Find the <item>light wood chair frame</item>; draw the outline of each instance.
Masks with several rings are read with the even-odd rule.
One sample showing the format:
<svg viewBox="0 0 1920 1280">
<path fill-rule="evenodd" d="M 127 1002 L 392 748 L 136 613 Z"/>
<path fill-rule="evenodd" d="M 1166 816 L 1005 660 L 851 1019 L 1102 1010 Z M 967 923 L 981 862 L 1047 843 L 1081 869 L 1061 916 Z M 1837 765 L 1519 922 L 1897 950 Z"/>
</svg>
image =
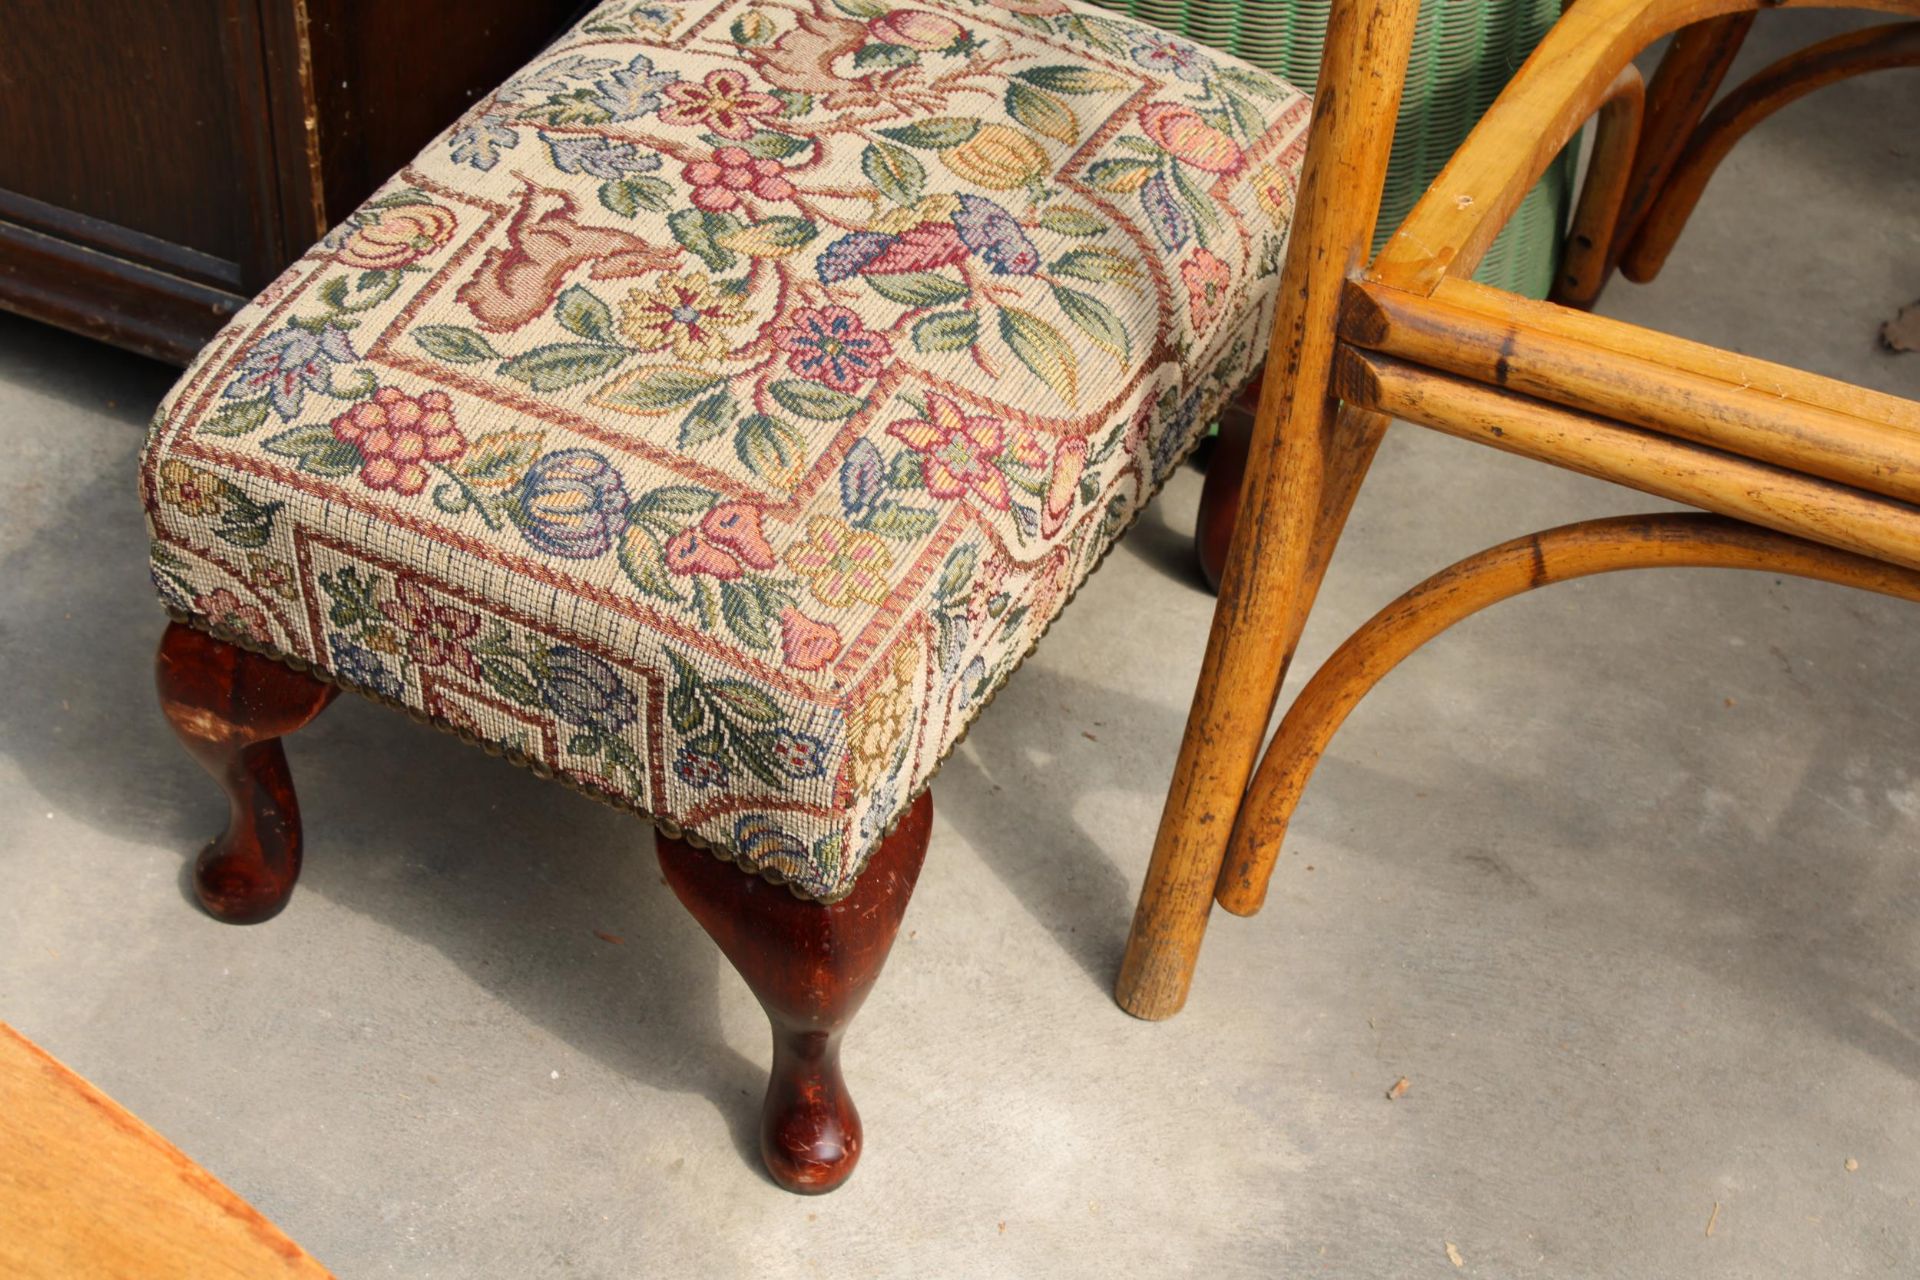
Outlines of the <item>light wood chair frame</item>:
<svg viewBox="0 0 1920 1280">
<path fill-rule="evenodd" d="M 1570 6 L 1378 255 L 1367 261 L 1408 56 L 1419 0 L 1345 0 L 1335 6 L 1266 369 L 1211 634 L 1115 995 L 1122 1007 L 1142 1018 L 1168 1018 L 1184 1004 L 1213 901 L 1242 916 L 1260 909 L 1289 818 L 1313 767 L 1346 714 L 1396 663 L 1461 618 L 1517 593 L 1597 572 L 1657 566 L 1732 566 L 1812 577 L 1920 601 L 1920 404 L 1583 312 L 1617 264 L 1633 279 L 1656 271 L 1718 159 L 1753 123 L 1817 85 L 1881 66 L 1916 65 L 1913 22 L 1828 40 L 1765 71 L 1705 114 L 1756 10 L 1841 7 L 1920 15 L 1920 0 L 1582 0 Z M 1306 616 L 1376 446 L 1393 417 L 1700 508 L 1705 511 L 1583 522 L 1508 542 L 1445 569 L 1387 607 L 1342 646 L 1294 701 L 1264 759 L 1259 752 Z M 1597 114 L 1595 148 L 1555 301 L 1536 301 L 1472 283 L 1473 268 L 1546 165 Z M 1631 60 L 1656 39 L 1679 31 L 1648 93 Z"/>
</svg>

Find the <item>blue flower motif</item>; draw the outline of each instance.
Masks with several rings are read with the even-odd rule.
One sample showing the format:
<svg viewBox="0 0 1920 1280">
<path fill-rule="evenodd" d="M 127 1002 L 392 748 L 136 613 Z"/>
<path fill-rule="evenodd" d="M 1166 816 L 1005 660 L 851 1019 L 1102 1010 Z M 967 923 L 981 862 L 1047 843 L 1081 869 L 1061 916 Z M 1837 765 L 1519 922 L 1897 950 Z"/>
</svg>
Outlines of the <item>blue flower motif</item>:
<svg viewBox="0 0 1920 1280">
<path fill-rule="evenodd" d="M 563 721 L 605 733 L 614 733 L 628 725 L 638 714 L 638 700 L 609 662 L 583 650 L 563 645 L 550 649 L 540 683 L 540 695 L 545 706 Z"/>
<path fill-rule="evenodd" d="M 1151 457 L 1156 483 L 1164 479 L 1171 470 L 1187 444 L 1193 439 L 1202 393 L 1197 389 L 1187 396 L 1163 422 L 1161 433 L 1153 443 Z"/>
<path fill-rule="evenodd" d="M 645 54 L 636 54 L 627 67 L 596 83 L 592 100 L 594 104 L 606 110 L 614 121 L 631 120 L 659 109 L 662 102 L 660 89 L 679 80 L 678 72 L 656 72 L 650 59 Z"/>
<path fill-rule="evenodd" d="M 602 136 L 555 137 L 542 133 L 541 138 L 549 146 L 556 169 L 564 173 L 582 173 L 605 180 L 617 179 L 627 174 L 650 172 L 660 168 L 662 158 L 657 154 L 641 152 L 633 143 L 616 141 Z"/>
<path fill-rule="evenodd" d="M 855 276 L 896 241 L 897 237 L 882 232 L 857 231 L 836 240 L 824 250 L 817 261 L 817 272 L 822 283 L 831 284 Z"/>
<path fill-rule="evenodd" d="M 873 508 L 885 495 L 887 487 L 886 464 L 878 449 L 870 440 L 859 438 L 849 446 L 839 474 L 839 485 L 843 508 L 849 519 L 857 519 Z"/>
<path fill-rule="evenodd" d="M 224 398 L 251 400 L 267 395 L 275 412 L 284 420 L 291 420 L 300 412 L 307 389 L 327 393 L 337 365 L 359 360 L 346 331 L 327 324 L 318 332 L 291 324 L 256 343 L 242 361 L 234 380 L 223 391 Z"/>
<path fill-rule="evenodd" d="M 545 454 L 530 467 L 517 490 L 513 511 L 522 536 L 539 550 L 571 559 L 591 559 L 608 552 L 627 524 L 626 512 L 630 501 L 619 473 L 603 456 L 586 449 L 566 449 Z"/>
<path fill-rule="evenodd" d="M 1195 46 L 1161 33 L 1147 32 L 1137 37 L 1131 51 L 1135 63 L 1148 70 L 1171 75 L 1190 82 L 1204 82 L 1213 70 L 1211 61 Z"/>
<path fill-rule="evenodd" d="M 986 262 L 993 273 L 999 275 L 1032 275 L 1038 270 L 1041 260 L 1039 252 L 1015 219 L 992 200 L 969 194 L 958 196 L 959 207 L 952 215 L 952 221 L 962 241 L 969 250 Z"/>
<path fill-rule="evenodd" d="M 392 698 L 400 698 L 403 692 L 400 680 L 373 652 L 341 635 L 329 636 L 333 672 L 340 680 Z"/>
<path fill-rule="evenodd" d="M 1191 217 L 1173 193 L 1164 173 L 1156 173 L 1143 184 L 1140 190 L 1142 204 L 1157 237 L 1167 250 L 1176 250 L 1186 243 L 1192 232 Z"/>
<path fill-rule="evenodd" d="M 501 151 L 515 148 L 520 140 L 518 132 L 493 116 L 482 116 L 472 124 L 453 133 L 450 137 L 452 161 L 457 164 L 466 164 L 481 171 L 489 171 L 498 163 Z"/>
</svg>

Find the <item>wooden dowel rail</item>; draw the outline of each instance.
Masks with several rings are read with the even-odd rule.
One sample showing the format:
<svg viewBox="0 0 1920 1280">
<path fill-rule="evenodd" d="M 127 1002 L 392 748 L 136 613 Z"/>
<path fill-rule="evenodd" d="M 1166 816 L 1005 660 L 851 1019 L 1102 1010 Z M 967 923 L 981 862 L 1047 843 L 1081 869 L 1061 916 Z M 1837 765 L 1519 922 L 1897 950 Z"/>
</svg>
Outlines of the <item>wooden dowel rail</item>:
<svg viewBox="0 0 1920 1280">
<path fill-rule="evenodd" d="M 1645 358 L 1800 404 L 1834 409 L 1864 420 L 1920 435 L 1920 403 L 1618 320 L 1519 296 L 1467 280 L 1447 280 L 1430 295 L 1437 301 L 1473 311 L 1504 326 L 1522 327 Z"/>
<path fill-rule="evenodd" d="M 1551 404 L 1367 351 L 1344 347 L 1336 366 L 1336 384 L 1347 401 L 1506 451 L 1829 545 L 1920 569 L 1920 510 L 1901 502 Z"/>
<path fill-rule="evenodd" d="M 1499 602 L 1540 587 L 1607 572 L 1654 567 L 1732 568 L 1790 574 L 1920 602 L 1920 573 L 1723 517 L 1698 513 L 1663 513 L 1585 521 L 1512 540 L 1459 562 L 1426 580 L 1378 612 L 1331 655 L 1292 703 L 1260 764 L 1236 824 L 1217 889 L 1218 904 L 1237 915 L 1252 915 L 1263 905 L 1290 819 L 1319 760 L 1351 711 L 1400 662 L 1455 624 Z"/>
<path fill-rule="evenodd" d="M 1347 342 L 1493 385 L 1907 501 L 1920 501 L 1920 431 L 1866 420 L 1814 401 L 1818 384 L 1829 381 L 1803 374 L 1807 396 L 1798 400 L 1680 367 L 1670 351 L 1658 358 L 1461 307 L 1445 300 L 1350 282 L 1342 305 L 1341 334 Z M 1633 327 L 1615 323 L 1592 326 L 1592 337 L 1622 336 Z M 1776 384 L 1793 371 L 1776 371 Z"/>
</svg>

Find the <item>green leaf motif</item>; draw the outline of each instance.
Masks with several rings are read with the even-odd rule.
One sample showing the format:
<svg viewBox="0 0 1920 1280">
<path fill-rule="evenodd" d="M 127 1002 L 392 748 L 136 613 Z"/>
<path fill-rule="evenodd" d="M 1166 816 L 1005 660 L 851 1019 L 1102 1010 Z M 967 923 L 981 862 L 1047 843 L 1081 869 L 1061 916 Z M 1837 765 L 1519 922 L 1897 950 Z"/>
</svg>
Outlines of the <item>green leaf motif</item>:
<svg viewBox="0 0 1920 1280">
<path fill-rule="evenodd" d="M 904 451 L 894 456 L 888 470 L 888 481 L 891 486 L 898 489 L 921 489 L 925 485 L 923 455 L 913 451 Z"/>
<path fill-rule="evenodd" d="M 1109 229 L 1107 222 L 1091 213 L 1067 206 L 1056 206 L 1045 211 L 1039 219 L 1040 227 L 1058 234 L 1080 237 L 1097 235 Z"/>
<path fill-rule="evenodd" d="M 788 379 L 772 383 L 768 389 L 773 398 L 785 408 L 802 417 L 823 421 L 836 421 L 849 417 L 865 405 L 865 400 L 812 382 Z"/>
<path fill-rule="evenodd" d="M 672 185 L 664 180 L 648 175 L 633 175 L 622 179 L 613 179 L 602 183 L 599 189 L 599 198 L 602 205 L 620 216 L 632 218 L 641 209 L 664 213 L 672 208 L 675 191 Z"/>
<path fill-rule="evenodd" d="M 700 486 L 674 486 L 664 486 L 648 491 L 630 505 L 628 512 L 630 518 L 659 513 L 688 515 L 701 514 L 713 506 L 717 494 Z"/>
<path fill-rule="evenodd" d="M 750 586 L 731 580 L 720 580 L 721 614 L 728 627 L 741 642 L 753 648 L 764 649 L 772 647 L 773 642 L 766 605 L 758 592 Z"/>
<path fill-rule="evenodd" d="M 499 655 L 485 655 L 479 659 L 482 674 L 487 683 L 510 701 L 525 705 L 539 706 L 542 702 L 539 687 L 516 660 Z"/>
<path fill-rule="evenodd" d="M 1080 127 L 1078 119 L 1073 112 L 1062 100 L 1019 80 L 1008 82 L 1004 103 L 1014 119 L 1043 136 L 1071 145 L 1078 141 Z"/>
<path fill-rule="evenodd" d="M 769 217 L 745 226 L 716 233 L 712 241 L 723 250 L 734 250 L 755 257 L 784 257 L 808 243 L 818 235 L 817 225 L 807 219 L 781 215 Z"/>
<path fill-rule="evenodd" d="M 902 205 L 912 205 L 924 190 L 927 174 L 923 165 L 912 153 L 900 147 L 875 141 L 869 144 L 862 153 L 861 164 L 862 171 L 884 195 Z"/>
<path fill-rule="evenodd" d="M 473 489 L 490 490 L 505 489 L 520 482 L 528 468 L 539 455 L 544 438 L 544 432 L 497 431 L 473 440 L 471 449 L 459 462 L 455 473 Z"/>
<path fill-rule="evenodd" d="M 593 344 L 559 343 L 538 347 L 499 365 L 498 374 L 524 383 L 536 392 L 551 392 L 601 377 L 609 373 L 631 354 L 624 349 Z"/>
<path fill-rule="evenodd" d="M 254 500 L 235 485 L 223 481 L 222 492 L 225 507 L 214 533 L 225 541 L 244 548 L 258 548 L 267 544 L 272 535 L 275 517 L 285 503 L 278 501 L 263 503 Z"/>
<path fill-rule="evenodd" d="M 683 208 L 669 216 L 668 225 L 678 242 L 701 259 L 713 271 L 725 271 L 738 260 L 732 251 L 717 243 L 716 236 L 739 229 L 743 224 L 730 214 L 709 212 L 695 208 Z"/>
<path fill-rule="evenodd" d="M 969 296 L 965 286 L 934 273 L 922 271 L 888 275 L 870 275 L 862 277 L 866 284 L 883 297 L 910 307 L 934 306 L 961 301 Z"/>
<path fill-rule="evenodd" d="M 777 723 L 781 718 L 779 706 L 771 696 L 757 686 L 743 681 L 722 679 L 707 683 L 706 690 L 726 712 L 752 722 L 766 724 Z"/>
<path fill-rule="evenodd" d="M 1081 66 L 1057 65 L 1033 68 L 1017 73 L 1015 79 L 1042 89 L 1060 93 L 1083 94 L 1118 91 L 1132 87 L 1132 82 L 1120 76 Z"/>
<path fill-rule="evenodd" d="M 879 129 L 879 133 L 893 141 L 917 148 L 939 150 L 955 147 L 970 140 L 979 131 L 981 120 L 971 117 L 938 117 L 901 126 Z"/>
<path fill-rule="evenodd" d="M 1051 290 L 1063 313 L 1098 345 L 1124 363 L 1130 353 L 1130 339 L 1124 325 L 1107 304 L 1087 293 L 1056 284 Z"/>
<path fill-rule="evenodd" d="M 196 434 L 226 437 L 233 437 L 248 434 L 264 424 L 269 413 L 269 401 L 265 398 L 228 403 L 196 428 Z"/>
<path fill-rule="evenodd" d="M 725 381 L 722 377 L 682 366 L 665 366 L 660 368 L 640 370 L 595 395 L 594 402 L 608 407 L 633 409 L 643 412 L 660 412 L 688 402 L 711 391 Z"/>
<path fill-rule="evenodd" d="M 799 457 L 803 441 L 798 432 L 778 420 L 765 415 L 755 414 L 741 421 L 736 431 L 735 448 L 737 456 L 757 476 L 775 480 L 783 484 L 789 480 Z"/>
<path fill-rule="evenodd" d="M 584 287 L 576 284 L 561 292 L 555 305 L 554 317 L 562 327 L 579 336 L 601 343 L 616 343 L 619 336 L 612 311 L 605 303 Z"/>
<path fill-rule="evenodd" d="M 1077 361 L 1070 347 L 1056 329 L 1038 316 L 1016 308 L 1003 308 L 1000 317 L 1000 335 L 1017 357 L 1044 382 L 1073 404 L 1077 402 Z"/>
<path fill-rule="evenodd" d="M 274 454 L 295 459 L 300 470 L 331 478 L 338 478 L 351 474 L 363 465 L 364 458 L 357 446 L 338 440 L 326 425 L 313 424 L 293 428 L 270 437 L 263 442 L 263 447 Z"/>
<path fill-rule="evenodd" d="M 724 431 L 732 421 L 736 408 L 730 395 L 724 390 L 700 401 L 690 409 L 681 425 L 678 440 L 679 447 L 685 449 L 705 443 Z"/>
<path fill-rule="evenodd" d="M 886 537 L 905 540 L 918 539 L 933 531 L 939 525 L 940 515 L 935 511 L 891 503 L 871 513 L 860 522 L 861 527 Z"/>
<path fill-rule="evenodd" d="M 745 140 L 720 139 L 710 135 L 703 135 L 716 146 L 738 146 L 757 158 L 784 160 L 810 150 L 814 145 L 810 140 L 773 131 L 761 130 Z"/>
<path fill-rule="evenodd" d="M 426 325 L 414 330 L 412 335 L 418 345 L 430 355 L 441 360 L 458 364 L 475 363 L 490 359 L 500 358 L 500 353 L 494 349 L 484 336 L 470 328 L 453 325 Z"/>
<path fill-rule="evenodd" d="M 681 603 L 686 597 L 677 589 L 667 568 L 663 549 L 653 532 L 641 524 L 628 526 L 621 538 L 618 549 L 618 560 L 623 571 L 634 586 L 644 593 L 670 602 Z"/>
<path fill-rule="evenodd" d="M 935 588 L 935 597 L 944 602 L 952 602 L 964 599 L 970 592 L 979 549 L 972 542 L 953 549 L 945 562 Z"/>
<path fill-rule="evenodd" d="M 1156 160 L 1116 157 L 1101 160 L 1090 166 L 1086 172 L 1087 180 L 1101 190 L 1118 193 L 1128 193 L 1138 190 L 1160 166 Z"/>
<path fill-rule="evenodd" d="M 1068 251 L 1051 264 L 1050 270 L 1055 274 L 1096 283 L 1134 283 L 1140 279 L 1141 269 L 1136 259 L 1112 250 L 1096 248 L 1085 248 Z"/>
<path fill-rule="evenodd" d="M 912 331 L 912 339 L 917 350 L 927 353 L 963 350 L 969 347 L 978 339 L 979 321 L 976 312 L 964 311 L 939 312 L 924 317 L 915 324 Z"/>
<path fill-rule="evenodd" d="M 875 43 L 864 46 L 855 56 L 854 63 L 855 69 L 885 69 L 910 65 L 919 60 L 919 55 L 915 50 L 903 46 L 885 43 Z"/>
</svg>

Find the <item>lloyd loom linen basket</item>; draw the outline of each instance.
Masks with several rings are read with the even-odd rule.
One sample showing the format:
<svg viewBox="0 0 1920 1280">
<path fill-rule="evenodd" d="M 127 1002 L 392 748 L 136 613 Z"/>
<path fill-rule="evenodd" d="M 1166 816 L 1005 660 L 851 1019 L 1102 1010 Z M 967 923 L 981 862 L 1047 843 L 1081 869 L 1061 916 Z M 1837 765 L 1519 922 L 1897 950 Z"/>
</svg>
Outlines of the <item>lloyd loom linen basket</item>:
<svg viewBox="0 0 1920 1280">
<path fill-rule="evenodd" d="M 1376 252 L 1559 16 L 1560 0 L 1425 0 L 1419 14 L 1376 231 Z M 1311 93 L 1319 71 L 1332 0 L 1094 0 L 1105 7 L 1185 35 L 1212 48 L 1225 49 Z M 1474 277 L 1483 284 L 1535 297 L 1547 297 L 1559 261 L 1574 182 L 1577 147 L 1570 147 L 1549 168 L 1491 247 Z"/>
</svg>

